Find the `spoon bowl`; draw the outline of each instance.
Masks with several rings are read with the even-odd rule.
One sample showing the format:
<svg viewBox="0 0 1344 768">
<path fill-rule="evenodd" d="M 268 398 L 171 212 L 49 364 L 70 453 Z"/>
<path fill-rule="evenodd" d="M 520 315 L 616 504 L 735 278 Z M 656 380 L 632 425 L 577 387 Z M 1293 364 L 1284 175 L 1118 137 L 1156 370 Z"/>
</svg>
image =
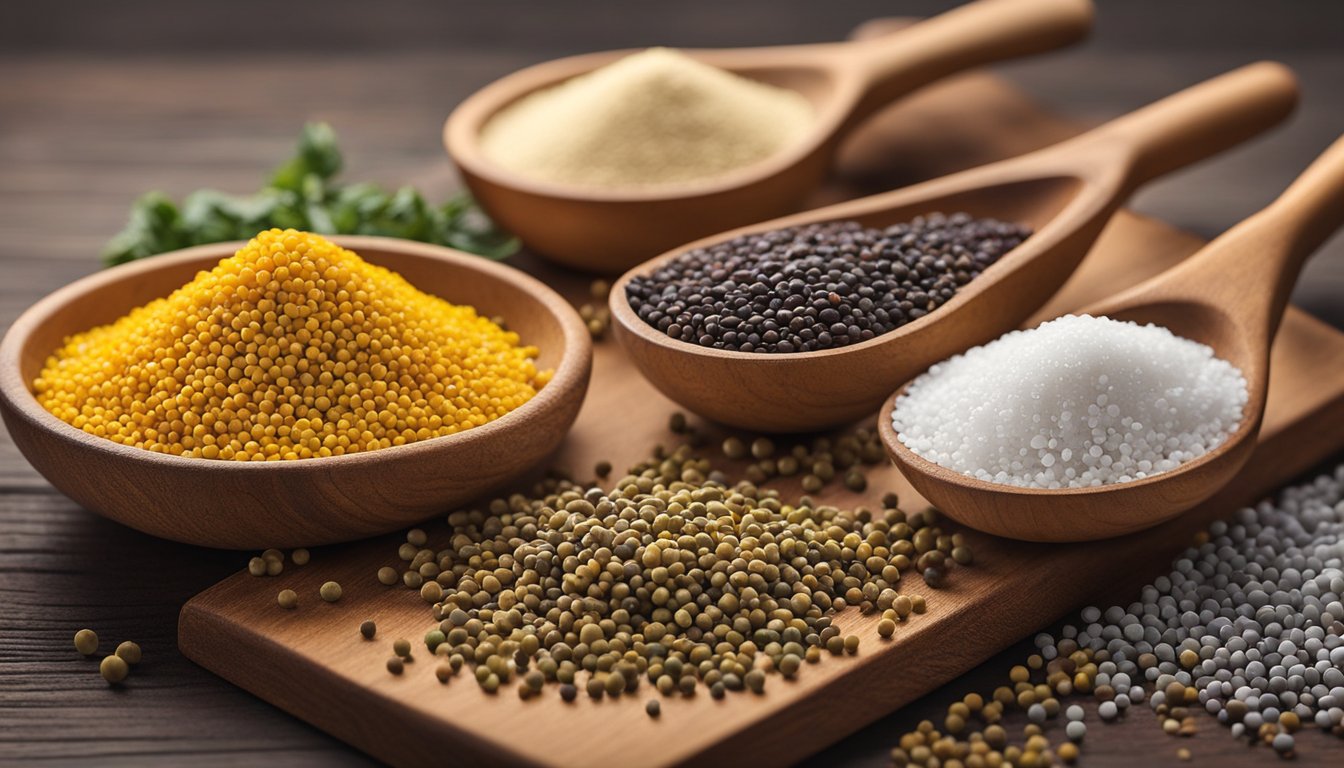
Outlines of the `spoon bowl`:
<svg viewBox="0 0 1344 768">
<path fill-rule="evenodd" d="M 1181 264 L 1134 287 L 1084 310 L 1085 314 L 1165 327 L 1177 335 L 1211 346 L 1215 355 L 1237 367 L 1246 379 L 1248 400 L 1237 428 L 1216 448 L 1171 470 L 1134 481 L 1090 488 L 1066 489 L 1021 488 L 982 481 L 927 460 L 903 445 L 892 423 L 892 413 L 906 386 L 888 399 L 879 415 L 879 430 L 889 455 L 914 488 L 939 508 L 962 523 L 993 534 L 1034 541 L 1080 541 L 1107 538 L 1141 530 L 1169 520 L 1212 496 L 1242 469 L 1254 449 L 1267 397 L 1270 347 L 1297 277 L 1307 258 L 1344 223 L 1344 137 L 1333 144 L 1276 202 L 1233 228 Z"/>
<path fill-rule="evenodd" d="M 444 125 L 445 146 L 480 205 L 502 226 L 518 235 L 532 250 L 563 265 L 590 272 L 617 273 L 682 242 L 793 211 L 821 181 L 843 136 L 881 107 L 929 83 L 971 67 L 1057 48 L 1083 38 L 1091 26 L 1091 0 L 980 0 L 881 38 L 855 42 L 746 49 L 690 50 L 683 52 L 702 62 L 754 80 L 800 92 L 814 108 L 813 126 L 808 136 L 769 159 L 704 181 L 617 189 L 579 187 L 540 181 L 499 167 L 483 154 L 478 136 L 494 114 L 523 97 L 614 62 L 637 51 L 630 50 L 595 53 L 548 62 L 519 71 L 480 90 L 457 107 Z"/>
<path fill-rule="evenodd" d="M 0 343 L 0 414 L 20 451 L 53 486 L 86 508 L 151 535 L 197 545 L 225 548 L 307 547 L 394 531 L 473 499 L 527 471 L 557 447 L 578 414 L 591 371 L 591 339 L 581 319 L 563 298 L 535 279 L 509 267 L 447 248 L 389 238 L 352 236 L 333 238 L 370 262 L 397 271 L 419 289 L 453 302 L 475 306 L 484 316 L 502 315 L 524 343 L 539 347 L 538 367 L 555 371 L 552 380 L 522 406 L 489 423 L 455 434 L 403 445 L 339 456 L 258 463 L 180 457 L 122 445 L 87 433 L 55 417 L 36 401 L 30 387 L 50 355 L 68 336 L 117 319 L 135 307 L 168 294 L 232 254 L 242 243 L 213 243 L 98 272 L 49 295 L 18 318 Z"/>
<path fill-rule="evenodd" d="M 694 242 L 633 268 L 614 284 L 610 300 L 615 335 L 647 377 L 670 398 L 697 413 L 727 425 L 764 432 L 805 432 L 846 424 L 876 412 L 896 382 L 908 381 L 932 364 L 1012 329 L 1048 300 L 1082 260 L 1112 214 L 1140 184 L 1240 143 L 1281 121 L 1295 105 L 1296 89 L 1292 75 L 1281 65 L 1261 62 L 1215 78 L 1068 141 L 1022 156 L 897 190 L 746 227 Z M 716 349 L 674 339 L 643 321 L 630 305 L 625 289 L 635 277 L 650 274 L 688 250 L 712 246 L 748 234 L 827 221 L 856 220 L 866 226 L 883 227 L 929 213 L 956 211 L 1024 224 L 1035 232 L 927 315 L 865 342 L 820 351 L 772 354 Z"/>
</svg>

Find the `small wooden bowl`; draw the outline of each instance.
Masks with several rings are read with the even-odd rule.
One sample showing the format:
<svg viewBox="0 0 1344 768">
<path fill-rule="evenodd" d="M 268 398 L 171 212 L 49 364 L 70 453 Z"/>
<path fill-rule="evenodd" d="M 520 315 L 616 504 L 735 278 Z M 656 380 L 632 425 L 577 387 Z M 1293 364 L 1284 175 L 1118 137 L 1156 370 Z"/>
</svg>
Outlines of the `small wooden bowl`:
<svg viewBox="0 0 1344 768">
<path fill-rule="evenodd" d="M 610 64 L 637 51 L 619 50 L 574 56 L 532 66 L 495 81 L 463 101 L 444 123 L 444 144 L 468 187 L 491 217 L 523 240 L 530 249 L 562 265 L 590 272 L 617 274 L 678 244 L 796 210 L 822 179 L 843 136 L 882 107 L 927 84 L 975 66 L 1055 49 L 1082 39 L 1090 29 L 1093 12 L 1091 0 L 978 0 L 880 38 L 845 43 L 682 51 L 703 63 L 801 94 L 815 107 L 814 123 L 808 135 L 776 155 L 748 167 L 700 181 L 623 189 L 588 188 L 537 180 L 500 167 L 485 155 L 478 140 L 483 127 L 501 110 L 525 96 Z"/>
<path fill-rule="evenodd" d="M 447 248 L 390 238 L 353 236 L 333 238 L 370 262 L 396 270 L 419 289 L 455 303 L 470 304 L 487 316 L 501 315 L 524 342 L 540 348 L 539 367 L 554 369 L 554 378 L 530 401 L 495 421 L 452 436 L 344 456 L 277 462 L 247 463 L 179 457 L 116 444 L 73 427 L 43 409 L 29 388 L 50 354 L 70 335 L 115 320 L 133 308 L 174 290 L 236 251 L 241 243 L 211 244 L 155 257 L 90 275 L 48 296 L 22 314 L 0 343 L 0 414 L 21 452 L 54 486 L 87 509 L 152 535 L 201 546 L 239 549 L 317 545 L 355 539 L 392 531 L 469 501 L 527 471 L 556 449 L 577 416 L 589 382 L 592 356 L 590 336 L 574 309 L 548 286 L 515 269 Z"/>
</svg>

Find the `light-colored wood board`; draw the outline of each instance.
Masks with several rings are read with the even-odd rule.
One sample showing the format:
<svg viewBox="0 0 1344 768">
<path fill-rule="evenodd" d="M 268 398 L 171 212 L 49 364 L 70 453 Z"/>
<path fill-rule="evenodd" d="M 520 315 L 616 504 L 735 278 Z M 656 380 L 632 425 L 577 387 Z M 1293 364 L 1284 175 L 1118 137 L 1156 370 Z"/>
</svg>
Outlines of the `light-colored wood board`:
<svg viewBox="0 0 1344 768">
<path fill-rule="evenodd" d="M 931 612 L 903 626 L 889 644 L 876 637 L 873 619 L 846 612 L 838 622 L 865 638 L 858 655 L 806 667 L 794 683 L 772 678 L 764 696 L 738 695 L 717 703 L 702 692 L 693 699 L 664 699 L 662 719 L 652 722 L 642 710 L 648 687 L 631 699 L 564 705 L 551 687 L 541 699 L 521 703 L 511 688 L 491 698 L 467 678 L 440 687 L 424 657 L 396 679 L 383 670 L 392 639 L 403 636 L 417 642 L 432 623 L 426 604 L 411 590 L 383 587 L 373 578 L 376 567 L 396 563 L 397 537 L 314 551 L 313 563 L 268 580 L 237 574 L 187 602 L 179 620 L 179 646 L 195 662 L 384 761 L 402 765 L 485 762 L 546 766 L 591 765 L 784 764 L 829 744 L 974 666 L 978 662 L 1114 585 L 1154 573 L 1202 526 L 1312 466 L 1338 448 L 1344 425 L 1344 335 L 1291 309 L 1276 346 L 1260 450 L 1232 486 L 1195 511 L 1146 533 L 1082 546 L 1061 547 L 1010 542 L 971 532 L 977 564 L 953 574 L 946 589 L 934 592 L 911 575 L 902 589 L 927 595 Z M 835 202 L 1039 148 L 1077 132 L 1076 127 L 1043 113 L 1019 93 L 990 78 L 972 74 L 921 92 L 861 129 L 839 155 L 839 174 L 810 204 Z M 613 343 L 596 344 L 590 395 L 554 463 L 585 478 L 599 459 L 622 465 L 643 458 L 654 443 L 673 443 L 665 421 L 675 406 L 643 379 Z M 1121 212 L 1106 228 L 1082 268 L 1029 323 L 1090 303 L 1163 270 L 1198 249 L 1203 242 L 1160 223 Z M 888 489 L 902 494 L 904 508 L 917 509 L 922 502 L 892 467 L 871 470 L 868 493 L 826 492 L 825 501 L 846 505 L 873 501 Z M 587 281 L 526 256 L 515 262 L 576 300 L 585 293 Z M 346 597 L 332 606 L 317 600 L 317 587 L 328 578 L 342 582 Z M 277 608 L 274 595 L 285 587 L 300 592 L 301 606 L 291 613 Z M 355 629 L 365 617 L 379 622 L 379 641 L 366 644 Z M 440 540 L 447 531 L 438 522 L 429 529 Z"/>
<path fill-rule="evenodd" d="M 522 703 L 511 688 L 492 698 L 467 677 L 440 687 L 425 654 L 402 677 L 392 677 L 383 668 L 393 638 L 405 636 L 416 642 L 433 623 L 427 607 L 413 590 L 382 587 L 373 576 L 378 566 L 396 563 L 395 537 L 316 553 L 312 563 L 267 580 L 238 574 L 196 597 L 183 608 L 178 641 L 187 657 L 383 760 L 409 766 L 450 756 L 535 765 L 721 763 L 750 756 L 761 764 L 778 764 L 820 748 L 974 666 L 989 655 L 1078 605 L 1120 573 L 1155 566 L 1181 546 L 1200 526 L 1311 466 L 1337 448 L 1344 425 L 1344 335 L 1292 310 L 1276 346 L 1262 445 L 1233 486 L 1195 511 L 1152 531 L 1084 546 L 1029 545 L 970 533 L 977 564 L 954 574 L 947 589 L 932 592 L 911 576 L 903 588 L 927 595 L 931 611 L 902 626 L 893 642 L 877 638 L 874 618 L 842 613 L 838 623 L 865 639 L 857 658 L 829 659 L 805 669 L 796 682 L 772 680 L 765 696 L 735 695 L 720 703 L 705 696 L 664 700 L 662 718 L 650 721 L 641 704 L 651 691 L 618 701 L 561 703 L 552 688 L 540 699 Z M 672 442 L 665 421 L 674 407 L 641 378 L 613 344 L 598 344 L 591 394 L 556 463 L 587 478 L 596 460 L 634 461 L 656 442 Z M 1078 306 L 1175 262 L 1198 247 L 1199 242 L 1152 221 L 1123 214 L 1106 230 L 1096 251 L 1043 315 Z M 892 467 L 871 471 L 869 491 L 861 497 L 845 492 L 825 495 L 835 503 L 873 502 L 889 489 L 902 494 L 904 507 L 919 508 L 920 500 Z M 320 602 L 316 588 L 329 578 L 342 582 L 346 596 L 334 606 Z M 277 608 L 274 594 L 283 587 L 299 591 L 302 605 L 293 613 Z M 365 643 L 355 629 L 365 617 L 378 621 L 379 638 Z M 430 527 L 441 540 L 446 526 Z"/>
</svg>

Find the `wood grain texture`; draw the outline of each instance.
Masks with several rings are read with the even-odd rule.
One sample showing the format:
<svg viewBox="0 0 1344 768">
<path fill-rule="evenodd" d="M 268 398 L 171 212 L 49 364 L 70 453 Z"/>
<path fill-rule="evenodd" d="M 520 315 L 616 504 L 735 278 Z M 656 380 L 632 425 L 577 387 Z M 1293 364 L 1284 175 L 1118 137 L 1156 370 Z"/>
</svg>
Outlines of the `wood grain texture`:
<svg viewBox="0 0 1344 768">
<path fill-rule="evenodd" d="M 769 432 L 798 432 L 835 427 L 876 412 L 894 389 L 943 359 L 1001 336 L 1042 306 L 1074 272 L 1112 215 L 1134 191 L 1149 180 L 1232 147 L 1276 125 L 1292 111 L 1298 93 L 1291 73 L 1278 64 L 1259 62 L 1193 86 L 1057 145 L 903 188 L 755 224 L 692 242 L 632 268 L 613 285 L 610 307 L 618 339 L 644 375 L 675 402 L 723 424 Z M 630 305 L 625 289 L 635 278 L 654 272 L 689 249 L 706 248 L 759 232 L 837 220 L 856 220 L 866 226 L 883 228 L 934 212 L 959 212 L 1023 224 L 1034 233 L 930 314 L 862 343 L 805 353 L 767 354 L 711 348 L 673 338 L 642 320 Z M 697 370 L 697 377 L 679 375 L 684 370 Z"/>
<path fill-rule="evenodd" d="M 536 180 L 500 167 L 485 157 L 478 139 L 483 128 L 502 109 L 525 96 L 619 60 L 632 51 L 592 53 L 540 64 L 509 75 L 478 91 L 455 108 L 444 127 L 444 141 L 465 182 L 490 215 L 521 238 L 533 251 L 574 269 L 615 275 L 673 246 L 797 210 L 827 175 L 841 141 L 872 114 L 925 85 L 977 66 L 1054 49 L 1082 40 L 1091 26 L 1091 0 L 977 0 L 938 16 L 887 34 L 843 43 L 690 51 L 699 61 L 805 95 L 814 108 L 813 124 L 806 136 L 765 161 L 706 180 L 639 189 L 585 189 Z"/>
<path fill-rule="evenodd" d="M 0 16 L 0 274 L 0 328 L 40 296 L 99 268 L 94 255 L 142 190 L 158 188 L 177 196 L 204 185 L 245 193 L 288 151 L 303 119 L 330 119 L 340 132 L 350 179 L 416 184 L 437 200 L 456 184 L 437 137 L 450 106 L 484 84 L 528 64 L 578 52 L 657 44 L 704 47 L 836 40 L 863 19 L 894 12 L 926 15 L 950 8 L 956 0 L 847 0 L 838 4 L 742 0 L 728 14 L 721 3 L 620 4 L 582 0 L 462 5 L 392 0 L 373 14 L 358 0 L 237 1 L 226 6 L 194 6 L 189 14 L 163 0 L 131 0 L 115 4 L 5 4 Z M 185 660 L 174 648 L 178 612 L 184 600 L 244 565 L 236 554 L 171 544 L 93 516 L 52 490 L 0 433 L 0 764 L 371 766 L 374 761 Z M 1283 59 L 1300 74 L 1305 99 L 1293 121 L 1271 137 L 1155 185 L 1135 198 L 1135 207 L 1208 237 L 1268 202 L 1344 126 L 1344 102 L 1334 97 L 1344 64 L 1338 53 L 1344 6 L 1332 0 L 1272 4 L 1226 0 L 1098 0 L 1099 22 L 1087 45 L 999 70 L 1056 113 L 1095 123 L 1255 58 Z M 1076 132 L 1076 123 L 1046 115 L 1020 92 L 963 77 L 956 86 L 917 94 L 909 107 L 883 115 L 839 154 L 840 174 L 812 205 L 868 194 L 1038 148 Z M 1263 765 L 1267 751 L 1248 748 L 1203 720 L 1196 740 L 1168 738 L 1142 710 L 1116 726 L 1091 728 L 1084 750 L 1086 768 L 1181 765 L 1175 748 L 1189 747 L 1199 764 Z M 940 718 L 951 697 L 997 685 L 1030 648 L 1029 637 L 951 684 L 817 754 L 807 766 L 885 768 L 895 737 L 925 717 Z M 107 642 L 136 638 L 145 647 L 146 662 L 125 692 L 111 692 L 68 644 L 80 626 L 95 626 Z M 1344 325 L 1344 239 L 1335 239 L 1307 268 L 1293 301 L 1336 325 Z M 1134 561 L 1089 600 L 1130 601 L 1141 584 L 1164 566 L 1168 551 Z M 1302 736 L 1296 766 L 1338 766 L 1339 743 L 1311 732 Z M 256 34 L 256 19 L 264 14 L 273 28 L 312 30 L 306 35 Z M 641 441 L 620 431 L 606 437 L 617 451 L 639 449 Z"/>
<path fill-rule="evenodd" d="M 58 489 L 85 507 L 149 534 L 184 543 L 233 549 L 307 546 L 353 540 L 396 530 L 445 508 L 463 504 L 528 472 L 555 450 L 579 412 L 591 373 L 591 337 L 582 320 L 565 299 L 541 282 L 516 269 L 452 249 L 391 238 L 348 236 L 334 239 L 370 263 L 393 270 L 421 290 L 456 304 L 473 306 L 484 317 L 502 316 L 524 345 L 538 347 L 537 367 L 554 375 L 530 400 L 492 422 L 449 436 L 371 451 L 297 461 L 269 462 L 210 461 L 151 452 L 91 435 L 52 416 L 30 392 L 49 356 L 72 335 L 106 323 L 171 292 L 235 253 L 243 243 L 210 244 L 142 260 L 84 278 L 41 300 L 17 320 L 0 343 L 0 410 L 11 437 L 31 464 Z"/>
</svg>

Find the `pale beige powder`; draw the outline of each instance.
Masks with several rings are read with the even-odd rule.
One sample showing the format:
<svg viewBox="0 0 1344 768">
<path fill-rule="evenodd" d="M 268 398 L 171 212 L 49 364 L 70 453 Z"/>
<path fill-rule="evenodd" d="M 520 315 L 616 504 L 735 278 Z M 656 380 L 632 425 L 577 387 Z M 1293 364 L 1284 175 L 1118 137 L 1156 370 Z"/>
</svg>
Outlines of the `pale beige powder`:
<svg viewBox="0 0 1344 768">
<path fill-rule="evenodd" d="M 587 187 L 644 187 L 704 180 L 762 161 L 803 139 L 813 119 L 812 105 L 797 92 L 756 82 L 694 60 L 672 49 L 653 48 L 524 98 L 500 111 L 485 125 L 480 139 L 487 158 L 506 169 L 540 180 Z"/>
</svg>

